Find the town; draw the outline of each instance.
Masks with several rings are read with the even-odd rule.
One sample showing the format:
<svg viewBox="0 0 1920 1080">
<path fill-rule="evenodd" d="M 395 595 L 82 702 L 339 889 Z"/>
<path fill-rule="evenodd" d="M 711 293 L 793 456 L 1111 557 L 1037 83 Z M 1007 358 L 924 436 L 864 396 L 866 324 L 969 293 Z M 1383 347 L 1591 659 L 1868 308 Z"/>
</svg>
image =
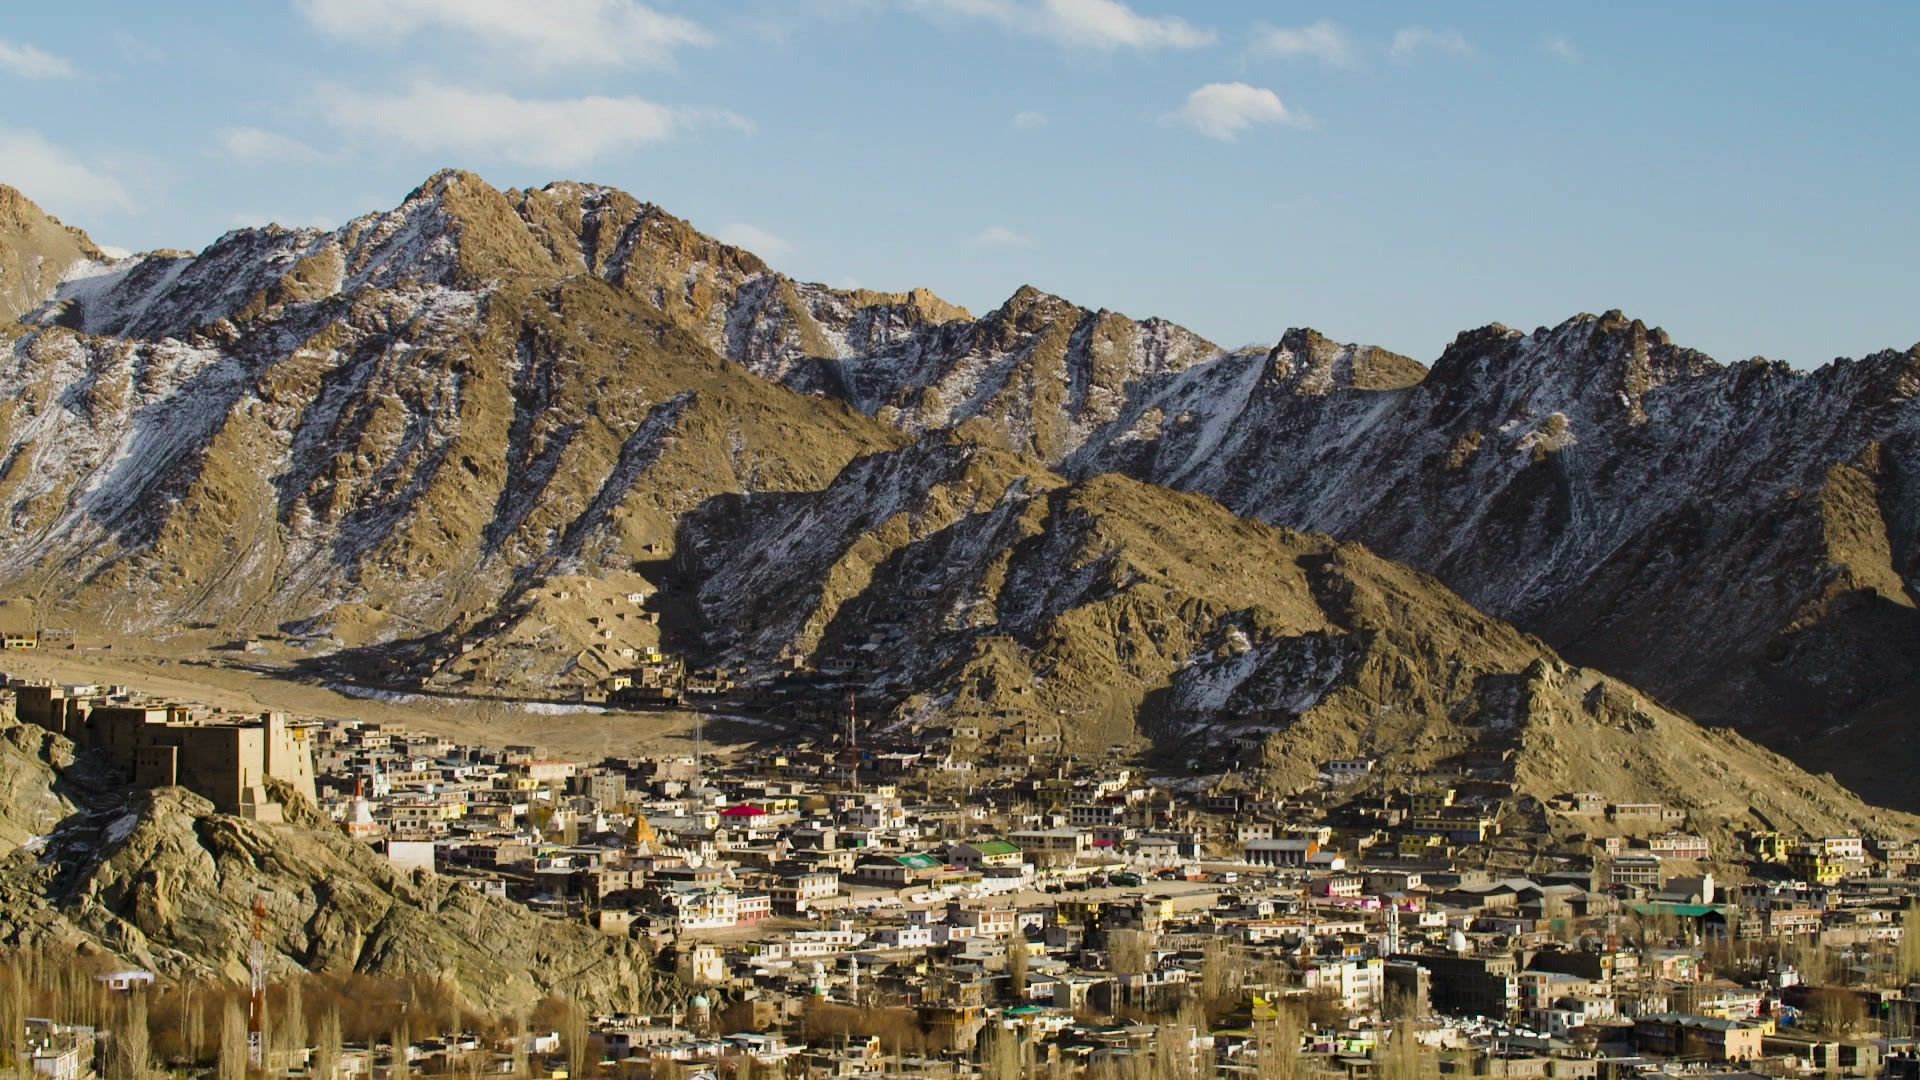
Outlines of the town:
<svg viewBox="0 0 1920 1080">
<path fill-rule="evenodd" d="M 743 748 L 695 743 L 685 755 L 564 761 L 533 745 L 488 746 L 350 720 L 234 715 L 112 688 L 8 680 L 3 702 L 14 715 L 98 752 L 133 787 L 187 786 L 227 813 L 280 822 L 286 800 L 310 800 L 339 830 L 377 850 L 399 874 L 437 876 L 615 936 L 646 939 L 688 992 L 667 1015 L 593 1017 L 591 1069 L 603 1075 L 1013 1075 L 1150 1075 L 1599 1077 L 1730 1074 L 1919 1077 L 1920 941 L 1902 934 L 1920 890 L 1920 851 L 1909 837 L 1800 835 L 1789 821 L 1729 839 L 1705 835 L 1682 809 L 1569 791 L 1531 806 L 1497 751 L 1460 755 L 1445 772 L 1387 782 L 1371 759 L 1321 761 L 1316 786 L 1279 793 L 1236 771 L 1204 778 L 1157 776 L 1121 751 L 1089 761 L 1013 728 L 954 722 L 894 733 L 861 732 L 856 720 Z M 434 1071 L 463 1036 L 449 1031 L 377 1062 L 370 1045 L 348 1072 Z M 516 1050 L 469 1043 L 491 1071 L 511 1070 Z"/>
</svg>

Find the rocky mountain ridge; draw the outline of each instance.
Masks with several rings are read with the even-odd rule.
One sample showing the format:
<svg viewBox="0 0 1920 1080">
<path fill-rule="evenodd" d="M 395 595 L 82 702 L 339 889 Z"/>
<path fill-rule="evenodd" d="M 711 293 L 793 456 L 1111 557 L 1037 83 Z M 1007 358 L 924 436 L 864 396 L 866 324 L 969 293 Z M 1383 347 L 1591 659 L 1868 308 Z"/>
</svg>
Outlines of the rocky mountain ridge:
<svg viewBox="0 0 1920 1080">
<path fill-rule="evenodd" d="M 1900 731 L 1920 662 L 1912 625 L 1920 504 L 1914 490 L 1917 352 L 1889 353 L 1804 373 L 1758 361 L 1726 368 L 1615 312 L 1524 333 L 1495 325 L 1463 334 L 1430 369 L 1397 354 L 1292 330 L 1271 350 L 1224 351 L 1174 324 L 1088 310 L 1028 287 L 979 319 L 927 293 L 856 293 L 796 282 L 654 207 L 607 188 L 568 183 L 501 193 L 467 173 L 444 172 L 389 211 L 331 230 L 238 229 L 197 255 L 78 256 L 16 326 L 0 379 L 2 578 L 67 617 L 153 631 L 186 621 L 292 631 L 383 650 L 397 678 L 470 654 L 458 676 L 573 680 L 605 674 L 621 652 L 664 640 L 702 660 L 849 664 L 848 643 L 885 650 L 875 576 L 951 606 L 935 625 L 916 612 L 898 639 L 946 644 L 892 655 L 874 671 L 901 700 L 943 701 L 970 663 L 995 664 L 997 643 L 1061 624 L 1118 655 L 1137 649 L 1144 622 L 1088 629 L 1065 607 L 1025 609 L 996 577 L 1027 565 L 1017 593 L 1060 599 L 1103 571 L 1034 503 L 1073 502 L 1118 475 L 1210 497 L 1244 518 L 1339 536 L 1431 573 L 1478 607 L 1683 708 L 1839 769 L 1856 755 L 1823 754 L 1865 730 Z M 1169 668 L 1116 698 L 1140 725 L 1189 706 Z M 599 610 L 628 588 L 662 591 L 669 608 L 659 623 Z M 1205 565 L 1207 543 L 1241 543 L 1232 518 L 1199 516 L 1200 538 L 1167 564 Z M 17 250 L 65 228 L 30 220 L 0 241 Z M 1180 648 L 1215 649 L 1226 627 L 1205 623 Z M 987 697 L 1002 702 L 1030 672 L 1023 658 Z M 1884 798 L 1904 795 L 1858 770 L 1844 777 Z M 1196 579 L 1175 607 L 1215 591 Z M 937 543 L 913 522 L 942 522 Z"/>
<path fill-rule="evenodd" d="M 1541 801 L 1566 790 L 1601 790 L 1614 800 L 1661 802 L 1688 810 L 1690 824 L 1734 850 L 1738 833 L 1766 820 L 1899 831 L 1904 815 L 1863 816 L 1853 795 L 1728 732 L 1708 732 L 1605 674 L 1565 663 L 1540 641 L 1474 609 L 1435 580 L 1355 545 L 1236 518 L 1215 502 L 1106 473 L 1075 482 L 1036 468 L 1030 459 L 959 438 L 935 438 L 853 462 L 824 492 L 720 497 L 685 520 L 678 556 L 696 587 L 697 632 L 709 654 L 751 670 L 792 649 L 820 672 L 849 672 L 868 698 L 899 703 L 872 723 L 902 725 L 918 720 L 1012 732 L 1030 747 L 1073 746 L 1088 752 L 1144 734 L 1169 766 L 1206 773 L 1236 759 L 1282 787 L 1309 786 L 1325 760 L 1371 756 L 1390 775 L 1421 776 L 1478 755 L 1507 755 L 1515 790 Z"/>
<path fill-rule="evenodd" d="M 1526 333 L 1495 326 L 1461 335 L 1425 377 L 1402 385 L 1338 385 L 1305 393 L 1298 380 L 1195 371 L 1139 393 L 1126 415 L 1064 466 L 1072 476 L 1116 471 L 1212 496 L 1241 515 L 1345 537 L 1435 574 L 1477 606 L 1537 634 L 1571 657 L 1614 673 L 1711 722 L 1733 724 L 1789 749 L 1911 695 L 1920 666 L 1916 587 L 1920 587 L 1920 404 L 1920 348 L 1835 363 L 1809 373 L 1758 360 L 1726 368 L 1613 311 Z M 1819 757 L 1857 784 L 1872 785 L 1871 765 L 1847 754 Z"/>
</svg>

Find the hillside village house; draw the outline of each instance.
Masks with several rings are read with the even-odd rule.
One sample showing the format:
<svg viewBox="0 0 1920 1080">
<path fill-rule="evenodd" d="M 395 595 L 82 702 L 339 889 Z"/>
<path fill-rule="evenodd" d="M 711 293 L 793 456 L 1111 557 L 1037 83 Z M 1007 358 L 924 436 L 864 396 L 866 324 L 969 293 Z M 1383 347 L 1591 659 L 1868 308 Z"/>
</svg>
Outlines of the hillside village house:
<svg viewBox="0 0 1920 1080">
<path fill-rule="evenodd" d="M 1017 867 L 1023 864 L 1022 852 L 1018 846 L 1006 840 L 996 839 L 956 844 L 948 849 L 948 861 L 954 865 L 973 870 Z"/>
<path fill-rule="evenodd" d="M 0 650 L 30 650 L 38 647 L 40 635 L 40 629 L 36 607 L 31 600 L 21 599 L 0 600 Z"/>
</svg>

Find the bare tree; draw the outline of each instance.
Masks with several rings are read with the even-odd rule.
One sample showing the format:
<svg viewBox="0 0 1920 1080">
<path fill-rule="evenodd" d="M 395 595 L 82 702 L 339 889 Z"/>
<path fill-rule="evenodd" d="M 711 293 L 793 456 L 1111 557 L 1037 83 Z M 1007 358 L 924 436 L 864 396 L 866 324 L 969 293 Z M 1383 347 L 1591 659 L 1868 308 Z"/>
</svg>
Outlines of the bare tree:
<svg viewBox="0 0 1920 1080">
<path fill-rule="evenodd" d="M 1384 1047 L 1376 1044 L 1375 1055 L 1375 1076 L 1380 1080 L 1430 1080 L 1438 1075 L 1438 1062 L 1423 1052 L 1415 1038 L 1413 1023 L 1402 1021 L 1393 1025 Z"/>
<path fill-rule="evenodd" d="M 316 1029 L 313 1058 L 310 1064 L 309 1074 L 316 1080 L 337 1080 L 341 1065 L 342 1047 L 341 1021 L 337 1007 L 329 1007 L 322 1014 Z"/>
<path fill-rule="evenodd" d="M 109 1080 L 144 1080 L 151 1070 L 152 1060 L 145 994 L 137 990 L 125 994 L 115 1013 L 107 1049 L 105 1074 Z"/>
<path fill-rule="evenodd" d="M 411 1043 L 411 1036 L 408 1024 L 403 1018 L 390 1040 L 392 1061 L 389 1074 L 391 1080 L 407 1080 L 410 1075 L 410 1061 L 409 1054 Z"/>
<path fill-rule="evenodd" d="M 1009 935 L 1007 947 L 1007 967 L 1010 992 L 1016 1000 L 1026 1001 L 1029 973 L 1029 950 L 1024 935 L 1017 930 Z"/>
<path fill-rule="evenodd" d="M 184 990 L 185 997 L 180 1016 L 181 1030 L 180 1034 L 181 1044 L 188 1059 L 196 1063 L 201 1061 L 205 1053 L 207 1037 L 205 1011 L 206 989 L 189 984 Z"/>
<path fill-rule="evenodd" d="M 523 1012 L 517 1012 L 512 1019 L 512 1075 L 516 1077 L 527 1077 L 531 1074 L 529 1058 L 529 1044 L 531 1036 L 528 1030 L 527 1015 Z"/>
<path fill-rule="evenodd" d="M 1897 958 L 1897 969 L 1900 980 L 1905 984 L 1920 980 L 1920 903 L 1910 901 L 1902 919 Z"/>
<path fill-rule="evenodd" d="M 993 1023 L 986 1029 L 982 1043 L 981 1063 L 982 1075 L 988 1080 L 1019 1080 L 1023 1075 L 1021 1046 L 1018 1033 L 1001 1024 Z"/>
<path fill-rule="evenodd" d="M 1811 992 L 1802 1016 L 1808 1028 L 1830 1036 L 1844 1036 L 1865 1022 L 1865 1008 L 1859 996 L 1848 990 L 1832 987 L 1824 987 Z"/>
<path fill-rule="evenodd" d="M 1117 974 L 1138 974 L 1148 970 L 1150 957 L 1154 947 L 1153 934 L 1142 930 L 1124 929 L 1107 932 L 1107 942 L 1109 967 Z"/>
<path fill-rule="evenodd" d="M 1258 1080 L 1297 1080 L 1302 1075 L 1300 1052 L 1300 1030 L 1295 1014 L 1291 1009 L 1279 1008 L 1275 1019 L 1256 1022 L 1254 1029 L 1255 1069 Z"/>
<path fill-rule="evenodd" d="M 1215 936 L 1208 939 L 1204 947 L 1200 975 L 1199 993 L 1203 1004 L 1210 1012 L 1224 1011 L 1237 1001 L 1245 981 L 1246 973 L 1245 961 L 1223 937 Z"/>
<path fill-rule="evenodd" d="M 225 1001 L 217 1066 L 217 1080 L 246 1080 L 249 1064 L 248 1034 L 246 1018 L 237 996 L 229 996 Z"/>
<path fill-rule="evenodd" d="M 287 1054 L 296 1056 L 307 1048 L 308 1042 L 303 996 L 300 979 L 296 978 L 287 982 L 282 1003 L 283 1015 L 275 1031 L 275 1045 Z"/>
<path fill-rule="evenodd" d="M 0 1063 L 21 1076 L 29 1071 L 25 1042 L 25 1022 L 27 1011 L 27 987 L 16 957 L 9 957 L 4 968 L 0 968 Z"/>
<path fill-rule="evenodd" d="M 589 1062 L 589 1043 L 590 1035 L 588 1017 L 585 1010 L 578 1002 L 570 1000 L 567 1005 L 563 1035 L 564 1048 L 568 1059 L 570 1080 L 575 1080 L 586 1075 Z"/>
</svg>

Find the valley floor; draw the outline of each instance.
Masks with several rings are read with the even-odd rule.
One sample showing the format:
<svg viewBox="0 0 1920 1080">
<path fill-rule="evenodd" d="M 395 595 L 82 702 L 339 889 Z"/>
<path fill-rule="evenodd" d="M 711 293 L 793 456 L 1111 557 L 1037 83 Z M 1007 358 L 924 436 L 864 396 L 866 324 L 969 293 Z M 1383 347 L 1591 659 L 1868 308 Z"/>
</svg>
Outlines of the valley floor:
<svg viewBox="0 0 1920 1080">
<path fill-rule="evenodd" d="M 580 712 L 544 703 L 403 695 L 302 681 L 272 658 L 178 648 L 143 649 L 120 641 L 109 648 L 52 649 L 0 653 L 0 669 L 17 676 L 60 682 L 122 685 L 158 698 L 203 704 L 231 711 L 277 710 L 319 719 L 355 719 L 435 734 L 478 745 L 536 745 L 557 756 L 590 760 L 606 757 L 691 753 L 699 714 L 686 711 L 605 711 L 583 705 Z M 699 736 L 707 751 L 723 755 L 759 738 L 753 725 L 723 717 L 707 717 Z"/>
</svg>

